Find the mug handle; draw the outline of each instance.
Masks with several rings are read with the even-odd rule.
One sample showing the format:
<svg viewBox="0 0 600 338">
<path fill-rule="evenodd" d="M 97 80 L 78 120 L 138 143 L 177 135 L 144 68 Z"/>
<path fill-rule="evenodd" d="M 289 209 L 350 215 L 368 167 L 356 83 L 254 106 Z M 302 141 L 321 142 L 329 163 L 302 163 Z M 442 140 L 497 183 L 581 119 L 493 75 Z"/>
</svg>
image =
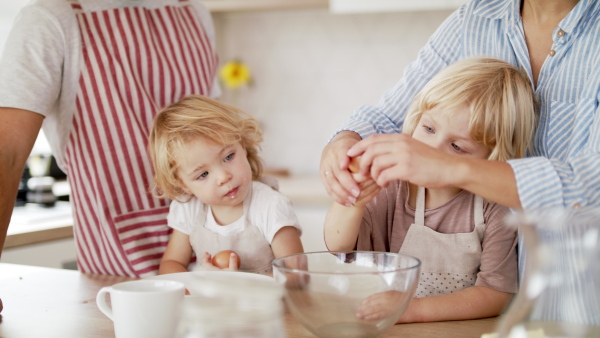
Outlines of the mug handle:
<svg viewBox="0 0 600 338">
<path fill-rule="evenodd" d="M 96 298 L 96 302 L 98 307 L 102 313 L 112 320 L 113 320 L 113 312 L 111 308 L 107 305 L 106 298 L 106 294 L 109 294 L 112 288 L 110 287 L 103 287 L 98 293 Z"/>
</svg>

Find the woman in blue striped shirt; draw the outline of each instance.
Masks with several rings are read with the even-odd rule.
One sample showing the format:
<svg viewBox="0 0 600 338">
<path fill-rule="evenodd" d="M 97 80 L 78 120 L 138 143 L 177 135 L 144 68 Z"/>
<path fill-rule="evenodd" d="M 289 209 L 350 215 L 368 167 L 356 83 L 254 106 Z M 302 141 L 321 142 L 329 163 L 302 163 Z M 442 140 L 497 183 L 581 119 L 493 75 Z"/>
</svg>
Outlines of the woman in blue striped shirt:
<svg viewBox="0 0 600 338">
<path fill-rule="evenodd" d="M 530 209 L 561 206 L 600 206 L 600 2 L 594 0 L 471 0 L 446 19 L 419 53 L 418 58 L 405 69 L 403 78 L 383 96 L 377 106 L 360 106 L 323 150 L 320 167 L 321 178 L 328 193 L 340 204 L 352 205 L 361 192 L 348 170 L 349 158 L 361 155 L 360 167 L 363 174 L 369 173 L 381 187 L 391 181 L 401 180 L 429 188 L 460 187 L 493 202 L 517 209 Z M 401 132 L 405 115 L 414 97 L 433 76 L 445 67 L 459 60 L 473 56 L 486 56 L 504 60 L 523 70 L 529 75 L 540 103 L 540 120 L 532 152 L 528 158 L 504 162 L 456 158 L 430 148 Z M 597 312 L 588 322 L 600 323 Z"/>
</svg>

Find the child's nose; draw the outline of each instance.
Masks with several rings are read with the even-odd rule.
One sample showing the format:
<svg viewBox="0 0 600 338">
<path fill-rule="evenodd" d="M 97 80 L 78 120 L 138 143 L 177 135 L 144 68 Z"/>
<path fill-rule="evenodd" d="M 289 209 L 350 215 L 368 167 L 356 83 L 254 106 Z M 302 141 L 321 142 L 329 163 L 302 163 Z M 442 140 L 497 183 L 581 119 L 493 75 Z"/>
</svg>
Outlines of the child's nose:
<svg viewBox="0 0 600 338">
<path fill-rule="evenodd" d="M 223 169 L 219 175 L 219 179 L 218 184 L 221 185 L 225 184 L 226 183 L 230 180 L 232 176 L 229 171 Z"/>
</svg>

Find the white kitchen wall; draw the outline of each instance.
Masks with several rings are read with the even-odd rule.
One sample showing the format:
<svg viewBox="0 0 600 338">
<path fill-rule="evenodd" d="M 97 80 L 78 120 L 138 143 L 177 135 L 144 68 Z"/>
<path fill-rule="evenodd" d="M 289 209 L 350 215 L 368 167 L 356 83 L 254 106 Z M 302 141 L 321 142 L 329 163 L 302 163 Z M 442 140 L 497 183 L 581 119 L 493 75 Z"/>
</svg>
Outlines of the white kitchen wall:
<svg viewBox="0 0 600 338">
<path fill-rule="evenodd" d="M 404 67 L 416 57 L 418 51 L 451 11 L 396 12 L 392 13 L 339 15 L 331 14 L 325 9 L 221 13 L 213 15 L 217 31 L 217 40 L 221 63 L 237 58 L 247 64 L 253 73 L 254 86 L 240 90 L 236 95 L 225 90 L 222 100 L 238 105 L 257 117 L 263 125 L 265 133 L 262 156 L 269 167 L 289 169 L 293 174 L 310 174 L 317 173 L 322 148 L 339 125 L 361 104 L 376 104 L 379 97 L 401 77 Z"/>
</svg>

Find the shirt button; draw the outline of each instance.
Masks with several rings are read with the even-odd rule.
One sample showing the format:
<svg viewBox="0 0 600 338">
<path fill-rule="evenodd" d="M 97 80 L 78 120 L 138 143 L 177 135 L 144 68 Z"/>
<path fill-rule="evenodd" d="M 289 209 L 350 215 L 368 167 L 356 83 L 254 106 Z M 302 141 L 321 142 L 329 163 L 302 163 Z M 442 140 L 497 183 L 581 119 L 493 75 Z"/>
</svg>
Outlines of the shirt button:
<svg viewBox="0 0 600 338">
<path fill-rule="evenodd" d="M 565 33 L 563 30 L 559 30 L 557 33 L 557 34 L 559 37 L 563 37 Z"/>
<path fill-rule="evenodd" d="M 573 208 L 577 209 L 581 207 L 582 206 L 578 203 L 574 203 L 573 206 Z"/>
<path fill-rule="evenodd" d="M 554 56 L 555 55 L 555 51 L 553 50 L 552 49 L 549 53 L 550 56 Z"/>
</svg>

